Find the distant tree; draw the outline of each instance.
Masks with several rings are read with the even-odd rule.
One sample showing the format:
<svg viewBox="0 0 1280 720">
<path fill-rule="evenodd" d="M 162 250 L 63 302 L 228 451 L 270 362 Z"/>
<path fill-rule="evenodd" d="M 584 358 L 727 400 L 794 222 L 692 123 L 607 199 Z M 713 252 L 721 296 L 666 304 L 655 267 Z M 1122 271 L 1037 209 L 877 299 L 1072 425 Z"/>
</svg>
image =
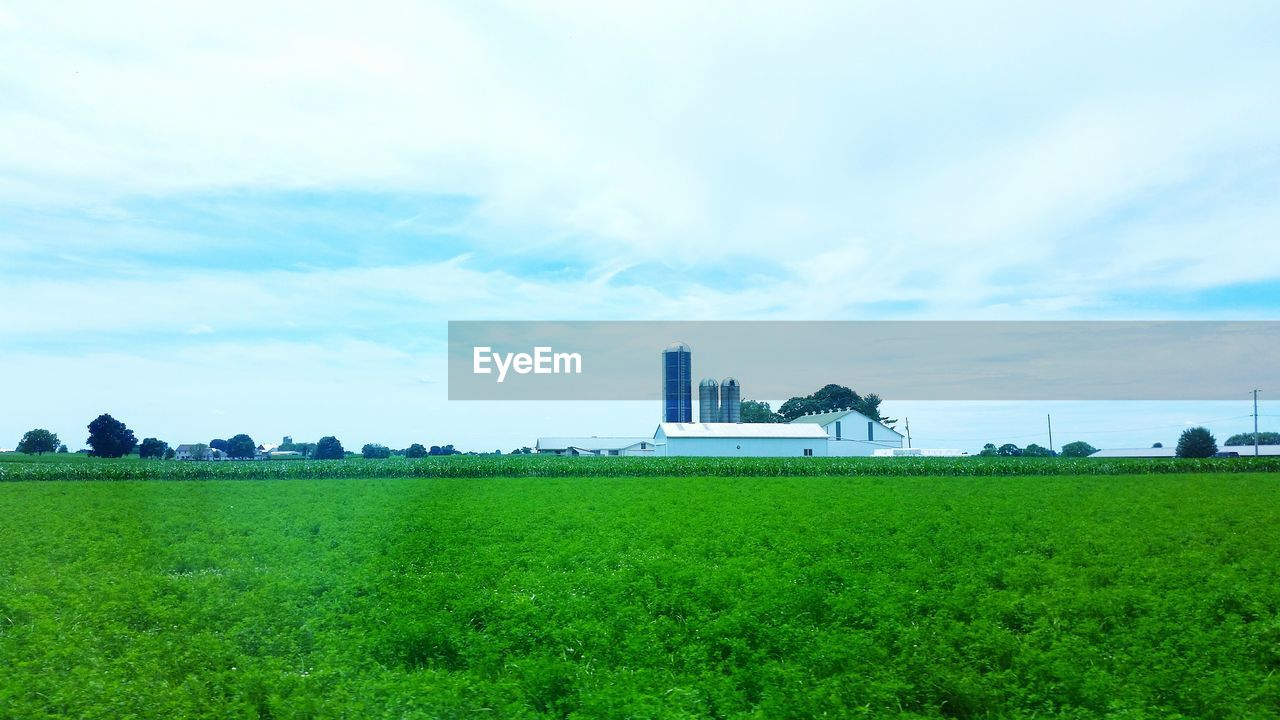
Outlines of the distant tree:
<svg viewBox="0 0 1280 720">
<path fill-rule="evenodd" d="M 850 408 L 889 427 L 897 421 L 881 416 L 879 409 L 882 399 L 874 393 L 862 396 L 849 388 L 834 384 L 828 384 L 811 395 L 803 397 L 793 397 L 782 404 L 777 412 L 784 421 L 788 422 L 806 414 L 824 412 Z"/>
<path fill-rule="evenodd" d="M 996 456 L 999 454 L 996 446 L 991 443 L 986 443 L 978 455 L 983 456 Z"/>
<path fill-rule="evenodd" d="M 748 400 L 743 400 L 740 405 L 740 418 L 743 423 L 778 423 L 785 422 L 781 415 L 773 411 L 768 402 Z"/>
<path fill-rule="evenodd" d="M 345 451 L 336 437 L 332 436 L 325 436 L 318 441 L 311 456 L 315 459 L 343 459 L 345 456 Z"/>
<path fill-rule="evenodd" d="M 226 441 L 226 447 L 221 449 L 234 459 L 251 459 L 256 456 L 257 448 L 256 444 L 251 437 L 246 434 L 237 434 L 228 441 Z"/>
<path fill-rule="evenodd" d="M 529 454 L 533 454 L 533 449 L 527 446 L 525 446 L 518 449 L 511 451 L 511 455 Z"/>
<path fill-rule="evenodd" d="M 209 446 L 202 443 L 197 443 L 190 446 L 189 451 L 191 457 L 197 460 L 203 460 L 206 452 L 211 449 Z"/>
<path fill-rule="evenodd" d="M 209 442 L 208 447 L 214 449 L 230 454 L 230 445 L 228 441 L 224 439 L 214 439 Z"/>
<path fill-rule="evenodd" d="M 42 455 L 47 452 L 55 452 L 61 444 L 56 434 L 46 429 L 34 429 L 25 433 L 17 445 L 16 450 L 21 453 Z"/>
<path fill-rule="evenodd" d="M 139 449 L 139 457 L 142 459 L 154 458 L 159 459 L 164 458 L 170 449 L 168 444 L 156 438 L 145 438 L 142 442 Z"/>
<path fill-rule="evenodd" d="M 64 444 L 60 444 L 57 451 L 60 454 L 69 453 L 68 447 Z"/>
<path fill-rule="evenodd" d="M 1052 457 L 1057 454 L 1048 449 L 1031 442 L 1023 451 L 1023 456 L 1032 457 Z"/>
<path fill-rule="evenodd" d="M 1011 443 L 1001 445 L 997 450 L 997 454 L 1001 456 L 1012 457 L 1018 457 L 1023 455 L 1023 450 L 1016 445 Z"/>
<path fill-rule="evenodd" d="M 1176 449 L 1176 455 L 1180 458 L 1200 458 L 1211 457 L 1218 452 L 1216 440 L 1207 428 L 1201 427 L 1193 427 L 1184 431 L 1180 437 Z"/>
<path fill-rule="evenodd" d="M 1225 441 L 1224 446 L 1250 446 L 1254 445 L 1254 433 L 1251 432 L 1232 435 Z M 1260 432 L 1258 435 L 1258 445 L 1280 445 L 1280 433 L 1274 432 Z"/>
<path fill-rule="evenodd" d="M 1074 441 L 1063 446 L 1060 454 L 1064 457 L 1088 457 L 1098 450 L 1088 443 L 1083 441 Z"/>
<path fill-rule="evenodd" d="M 299 452 L 306 458 L 313 458 L 318 443 L 304 443 L 292 443 L 293 451 Z"/>
<path fill-rule="evenodd" d="M 1163 443 L 1161 442 L 1156 442 L 1151 446 L 1153 449 L 1158 448 L 1163 448 Z"/>
<path fill-rule="evenodd" d="M 420 443 L 412 443 L 405 451 L 405 457 L 408 458 L 415 459 L 425 457 L 427 453 L 427 449 Z"/>
<path fill-rule="evenodd" d="M 176 451 L 170 447 L 166 447 L 164 455 L 164 460 L 173 460 L 176 456 Z"/>
<path fill-rule="evenodd" d="M 385 459 L 391 457 L 391 451 L 388 447 L 378 444 L 365 444 L 362 448 L 362 456 L 366 459 Z"/>
<path fill-rule="evenodd" d="M 88 425 L 90 435 L 86 442 L 92 449 L 92 454 L 98 457 L 111 458 L 118 458 L 130 453 L 137 443 L 136 435 L 124 424 L 108 414 L 102 414 Z"/>
</svg>

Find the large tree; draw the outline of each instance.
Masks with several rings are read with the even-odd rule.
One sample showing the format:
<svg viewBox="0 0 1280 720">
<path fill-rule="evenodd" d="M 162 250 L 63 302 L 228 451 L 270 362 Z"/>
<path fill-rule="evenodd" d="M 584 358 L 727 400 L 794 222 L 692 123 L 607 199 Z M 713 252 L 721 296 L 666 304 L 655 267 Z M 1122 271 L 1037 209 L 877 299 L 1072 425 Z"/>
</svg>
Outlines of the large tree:
<svg viewBox="0 0 1280 720">
<path fill-rule="evenodd" d="M 1060 454 L 1064 457 L 1087 457 L 1098 450 L 1088 443 L 1083 441 L 1074 441 L 1063 446 Z"/>
<path fill-rule="evenodd" d="M 21 453 L 42 455 L 47 452 L 56 452 L 60 443 L 57 435 L 46 429 L 32 429 L 24 434 L 15 449 Z"/>
<path fill-rule="evenodd" d="M 136 436 L 124 423 L 117 420 L 108 414 L 101 414 L 87 426 L 90 434 L 86 442 L 91 448 L 93 456 L 108 458 L 117 458 L 129 454 L 137 444 Z"/>
<path fill-rule="evenodd" d="M 1224 443 L 1225 446 L 1250 446 L 1254 445 L 1254 433 L 1251 432 L 1232 435 Z M 1258 445 L 1280 445 L 1280 433 L 1274 432 L 1260 432 L 1258 435 Z"/>
<path fill-rule="evenodd" d="M 238 434 L 226 441 L 227 446 L 224 450 L 232 459 L 251 459 L 255 457 L 257 448 L 255 443 L 251 437 L 246 434 Z"/>
<path fill-rule="evenodd" d="M 404 452 L 406 458 L 415 459 L 425 457 L 427 453 L 427 449 L 420 443 L 413 443 Z"/>
<path fill-rule="evenodd" d="M 819 413 L 851 408 L 869 418 L 890 426 L 897 421 L 882 416 L 878 410 L 882 400 L 878 395 L 871 393 L 863 396 L 849 388 L 834 384 L 829 384 L 808 396 L 791 398 L 781 405 L 777 412 L 783 420 L 788 422 L 809 413 Z"/>
<path fill-rule="evenodd" d="M 156 438 L 145 438 L 142 442 L 139 448 L 139 458 L 146 459 L 152 458 L 161 459 L 166 457 L 169 450 L 168 444 Z"/>
<path fill-rule="evenodd" d="M 1207 428 L 1201 427 L 1194 427 L 1186 429 L 1181 435 L 1176 448 L 1176 455 L 1180 458 L 1204 458 L 1214 456 L 1218 451 L 1216 440 Z"/>
<path fill-rule="evenodd" d="M 211 440 L 207 447 L 221 451 L 228 454 L 230 445 L 228 440 L 219 438 Z"/>
<path fill-rule="evenodd" d="M 388 447 L 378 444 L 369 443 L 362 446 L 362 456 L 366 459 L 386 459 L 391 457 L 391 451 Z"/>
<path fill-rule="evenodd" d="M 1055 453 L 1035 443 L 1030 443 L 1023 451 L 1023 455 L 1027 457 L 1053 457 Z"/>
<path fill-rule="evenodd" d="M 345 451 L 343 447 L 336 437 L 332 436 L 326 436 L 321 438 L 316 444 L 312 457 L 315 459 L 343 459 L 345 456 Z"/>
<path fill-rule="evenodd" d="M 740 418 L 743 423 L 778 423 L 785 421 L 778 413 L 774 412 L 768 402 L 748 400 L 743 400 L 740 405 Z"/>
</svg>

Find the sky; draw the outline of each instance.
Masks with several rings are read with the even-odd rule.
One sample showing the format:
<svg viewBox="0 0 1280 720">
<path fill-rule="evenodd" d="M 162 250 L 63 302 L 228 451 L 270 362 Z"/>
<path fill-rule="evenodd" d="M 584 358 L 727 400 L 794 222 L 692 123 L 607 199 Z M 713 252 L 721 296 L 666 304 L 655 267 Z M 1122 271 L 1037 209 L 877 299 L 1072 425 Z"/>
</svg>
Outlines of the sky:
<svg viewBox="0 0 1280 720">
<path fill-rule="evenodd" d="M 0 447 L 12 447 L 27 429 L 44 426 L 80 448 L 90 419 L 109 411 L 138 433 L 180 444 L 246 432 L 260 441 L 337 435 L 347 446 L 451 443 L 472 450 L 513 449 L 544 435 L 647 435 L 660 418 L 651 403 L 448 402 L 444 347 L 447 320 L 1275 319 L 1280 309 L 1280 84 L 1280 4 L 1269 2 L 1018 3 L 1014 2 L 534 3 L 55 3 L 0 1 Z M 975 449 L 986 441 L 1035 442 L 1047 412 L 1074 438 L 1105 448 L 1173 441 L 1185 424 L 1207 422 L 1219 437 L 1252 429 L 1247 387 L 1237 403 L 941 404 L 884 402 L 887 415 L 910 418 L 917 444 Z M 1280 429 L 1280 388 L 1263 388 L 1263 429 Z M 832 378 L 865 393 L 855 378 Z"/>
</svg>

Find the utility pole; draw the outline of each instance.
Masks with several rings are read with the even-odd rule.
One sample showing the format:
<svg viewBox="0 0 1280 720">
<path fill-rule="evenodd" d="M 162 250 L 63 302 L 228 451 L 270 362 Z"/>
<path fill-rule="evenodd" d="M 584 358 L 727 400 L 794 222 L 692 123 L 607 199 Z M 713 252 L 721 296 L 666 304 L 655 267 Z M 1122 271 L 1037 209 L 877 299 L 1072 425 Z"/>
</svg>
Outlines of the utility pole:
<svg viewBox="0 0 1280 720">
<path fill-rule="evenodd" d="M 1258 393 L 1261 392 L 1257 389 L 1252 390 L 1253 400 L 1253 404 L 1255 451 L 1255 457 L 1259 457 L 1259 443 L 1258 414 Z"/>
<path fill-rule="evenodd" d="M 905 422 L 905 427 L 907 438 L 907 448 L 910 449 L 911 447 L 911 438 L 909 422 L 909 418 L 904 418 Z"/>
<path fill-rule="evenodd" d="M 1051 415 L 1047 414 L 1048 429 L 1049 441 L 1049 449 L 1052 454 L 1054 449 L 1052 430 Z"/>
</svg>

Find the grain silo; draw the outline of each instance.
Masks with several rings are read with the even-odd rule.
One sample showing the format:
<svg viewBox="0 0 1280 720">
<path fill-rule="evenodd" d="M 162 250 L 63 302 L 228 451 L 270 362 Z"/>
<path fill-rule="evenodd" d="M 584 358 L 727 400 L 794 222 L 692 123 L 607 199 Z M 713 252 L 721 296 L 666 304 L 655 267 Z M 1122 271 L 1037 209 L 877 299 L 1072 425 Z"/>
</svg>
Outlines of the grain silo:
<svg viewBox="0 0 1280 720">
<path fill-rule="evenodd" d="M 691 381 L 691 352 L 689 346 L 681 342 L 672 342 L 662 353 L 662 372 L 663 422 L 688 423 L 692 422 Z"/>
<path fill-rule="evenodd" d="M 720 409 L 719 396 L 719 386 L 716 380 L 709 378 L 701 380 L 699 387 L 699 421 L 705 423 L 718 422 Z"/>
<path fill-rule="evenodd" d="M 741 395 L 740 386 L 737 380 L 731 377 L 720 382 L 720 398 L 719 421 L 726 423 L 741 423 Z"/>
</svg>

